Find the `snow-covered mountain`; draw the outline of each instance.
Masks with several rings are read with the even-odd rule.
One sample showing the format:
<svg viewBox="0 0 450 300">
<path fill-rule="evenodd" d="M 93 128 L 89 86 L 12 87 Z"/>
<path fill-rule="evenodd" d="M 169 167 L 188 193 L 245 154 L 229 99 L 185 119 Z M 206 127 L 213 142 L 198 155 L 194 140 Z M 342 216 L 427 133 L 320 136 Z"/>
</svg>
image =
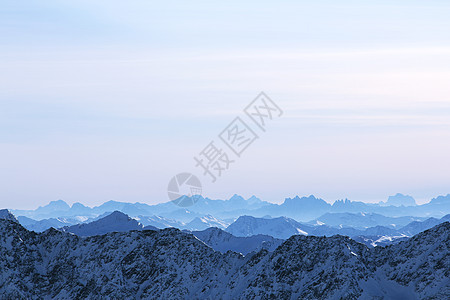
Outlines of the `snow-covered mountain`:
<svg viewBox="0 0 450 300">
<path fill-rule="evenodd" d="M 67 227 L 63 227 L 61 231 L 69 232 L 75 234 L 79 236 L 89 236 L 100 235 L 113 232 L 124 232 L 134 230 L 144 230 L 144 225 L 135 220 L 123 213 L 118 211 L 115 211 L 109 215 L 96 221 L 91 222 L 89 223 L 79 224 Z M 145 229 L 150 230 L 159 230 L 155 227 L 151 226 L 146 226 Z"/>
<path fill-rule="evenodd" d="M 218 228 L 211 227 L 202 231 L 196 231 L 190 232 L 200 240 L 217 251 L 224 253 L 231 251 L 245 255 L 252 252 L 256 252 L 262 249 L 265 249 L 269 251 L 273 251 L 284 241 L 281 239 L 277 239 L 267 235 L 257 235 L 249 237 L 237 237 Z"/>
<path fill-rule="evenodd" d="M 12 221 L 14 222 L 18 222 L 17 218 L 7 209 L 0 209 L 0 219 Z"/>
<path fill-rule="evenodd" d="M 134 218 L 145 226 L 153 226 L 160 229 L 175 227 L 176 228 L 181 228 L 185 225 L 182 222 L 175 220 L 159 216 L 153 216 L 155 215 L 151 216 L 140 216 L 134 217 Z"/>
<path fill-rule="evenodd" d="M 184 229 L 198 231 L 204 230 L 208 228 L 214 227 L 222 229 L 228 228 L 227 227 L 231 224 L 227 222 L 216 218 L 210 215 L 206 215 L 208 216 L 193 218 L 195 219 L 181 227 Z"/>
<path fill-rule="evenodd" d="M 329 213 L 325 214 L 318 218 L 312 221 L 308 222 L 308 224 L 315 225 L 327 225 L 338 228 L 349 227 L 357 229 L 363 230 L 370 227 L 381 226 L 395 228 L 400 228 L 412 222 L 417 221 L 422 221 L 426 219 L 422 217 L 413 217 L 409 216 L 399 217 L 387 217 L 379 214 L 371 213 L 365 213 L 361 212 L 359 213 Z"/>
<path fill-rule="evenodd" d="M 369 247 L 385 246 L 398 243 L 402 241 L 406 241 L 411 237 L 401 234 L 394 234 L 392 235 L 374 235 L 376 236 L 367 235 L 353 236 L 352 239 Z"/>
<path fill-rule="evenodd" d="M 85 238 L 52 229 L 39 233 L 30 232 L 17 223 L 9 220 L 0 220 L 0 294 L 7 299 L 33 298 L 84 299 L 104 298 L 211 299 L 238 299 L 261 298 L 288 299 L 292 298 L 311 299 L 412 299 L 449 299 L 450 259 L 448 255 L 450 246 L 450 223 L 446 222 L 416 236 L 408 241 L 385 247 L 369 248 L 346 237 L 336 236 L 330 238 L 294 235 L 272 252 L 264 249 L 256 253 L 245 257 L 230 251 L 225 253 L 215 251 L 193 236 L 175 229 L 166 229 L 158 231 L 140 231 L 118 232 Z"/>
<path fill-rule="evenodd" d="M 249 216 L 241 216 L 233 223 L 227 227 L 226 231 L 238 237 L 246 237 L 260 234 L 272 236 L 276 238 L 285 239 L 297 234 L 307 235 L 310 227 L 301 224 L 292 219 L 284 217 L 274 218 L 269 219 L 265 218 L 257 218 Z"/>
<path fill-rule="evenodd" d="M 66 226 L 70 226 L 81 223 L 85 222 L 89 222 L 90 219 L 88 219 L 85 217 L 81 217 L 67 218 L 63 217 L 44 219 L 38 221 L 24 216 L 20 216 L 17 218 L 20 224 L 29 230 L 37 232 L 42 232 L 52 227 L 55 228 L 60 228 Z"/>
<path fill-rule="evenodd" d="M 203 217 L 195 217 L 191 222 L 185 223 L 175 220 L 167 218 L 160 216 L 139 216 L 133 218 L 141 223 L 146 226 L 150 225 L 161 229 L 167 228 L 174 227 L 179 229 L 194 230 L 198 231 L 213 227 L 224 229 L 229 226 L 231 222 L 219 219 L 214 217 L 210 215 L 207 215 Z"/>
<path fill-rule="evenodd" d="M 450 214 L 448 214 L 440 219 L 432 218 L 427 219 L 421 222 L 417 221 L 412 222 L 409 224 L 401 228 L 399 231 L 403 234 L 410 236 L 414 235 L 433 227 L 441 223 L 448 221 L 450 221 Z"/>
<path fill-rule="evenodd" d="M 344 235 L 354 238 L 358 241 L 372 247 L 380 245 L 385 245 L 398 242 L 446 221 L 450 221 L 450 214 L 440 219 L 430 218 L 421 222 L 415 221 L 402 228 L 396 229 L 389 227 L 380 226 L 370 227 L 363 230 L 349 227 L 338 228 L 329 226 L 322 223 L 318 225 L 303 224 L 292 219 L 284 217 L 274 218 L 257 218 L 249 216 L 243 216 L 239 218 L 226 229 L 227 232 L 239 237 L 247 237 L 260 234 L 267 235 L 282 239 L 286 239 L 293 235 L 327 236 L 328 237 L 335 235 Z"/>
</svg>

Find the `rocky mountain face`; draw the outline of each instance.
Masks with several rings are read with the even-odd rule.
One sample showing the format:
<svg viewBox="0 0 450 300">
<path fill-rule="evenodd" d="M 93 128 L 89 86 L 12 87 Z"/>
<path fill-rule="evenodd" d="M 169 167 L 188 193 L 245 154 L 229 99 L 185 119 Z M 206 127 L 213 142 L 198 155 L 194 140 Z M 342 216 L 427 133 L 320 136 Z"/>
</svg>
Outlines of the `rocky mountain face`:
<svg viewBox="0 0 450 300">
<path fill-rule="evenodd" d="M 7 209 L 0 209 L 0 219 L 9 220 L 14 222 L 18 222 L 17 218 Z"/>
<path fill-rule="evenodd" d="M 144 298 L 155 299 L 190 299 L 194 298 L 213 299 L 247 299 L 252 297 L 282 299 L 298 298 L 307 299 L 376 299 L 400 297 L 405 300 L 411 297 L 423 299 L 448 299 L 450 295 L 449 284 L 450 271 L 449 243 L 450 222 L 443 223 L 404 242 L 386 247 L 369 248 L 346 237 L 340 236 L 328 237 L 293 236 L 283 243 L 273 252 L 263 249 L 251 255 L 243 256 L 230 251 L 223 253 L 215 251 L 192 235 L 175 229 L 130 231 L 89 237 L 82 237 L 52 229 L 40 233 L 30 232 L 16 222 L 9 220 L 0 220 L 0 293 L 4 298 L 19 299 L 57 298 L 62 299 L 96 299 L 100 297 L 128 299 Z"/>
</svg>

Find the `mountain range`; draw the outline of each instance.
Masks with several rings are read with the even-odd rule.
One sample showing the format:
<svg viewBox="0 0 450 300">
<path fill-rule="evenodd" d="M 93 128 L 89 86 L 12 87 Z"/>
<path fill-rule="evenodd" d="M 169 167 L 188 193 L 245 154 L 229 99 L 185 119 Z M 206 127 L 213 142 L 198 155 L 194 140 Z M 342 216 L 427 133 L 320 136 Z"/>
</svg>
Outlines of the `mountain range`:
<svg viewBox="0 0 450 300">
<path fill-rule="evenodd" d="M 40 233 L 29 231 L 14 220 L 9 219 L 6 212 L 6 218 L 0 220 L 0 293 L 4 298 L 13 299 L 53 298 L 64 299 L 125 298 L 188 299 L 239 299 L 260 298 L 289 299 L 293 298 L 310 299 L 449 299 L 450 259 L 448 255 L 450 244 L 450 222 L 445 222 L 400 243 L 384 247 L 370 248 L 345 236 L 321 237 L 295 235 L 283 242 L 272 251 L 264 247 L 245 256 L 231 251 L 223 252 L 215 250 L 191 234 L 172 228 L 157 230 L 136 230 L 84 237 L 53 229 Z M 207 229 L 212 241 L 217 234 L 211 229 Z"/>
<path fill-rule="evenodd" d="M 212 200 L 208 198 L 198 197 L 199 199 L 194 205 L 188 208 L 180 208 L 172 202 L 168 202 L 155 205 L 149 205 L 142 203 L 132 203 L 109 201 L 101 205 L 91 208 L 77 202 L 70 206 L 62 200 L 54 201 L 45 206 L 32 210 L 12 210 L 14 215 L 26 217 L 39 221 L 44 219 L 57 218 L 73 219 L 81 217 L 87 219 L 95 218 L 103 214 L 115 211 L 120 211 L 132 217 L 144 216 L 157 216 L 185 223 L 191 222 L 196 217 L 202 218 L 209 215 L 221 220 L 235 219 L 243 215 L 248 215 L 256 217 L 263 217 L 267 216 L 276 217 L 284 216 L 303 222 L 314 220 L 328 213 L 354 213 L 377 214 L 394 218 L 413 216 L 419 218 L 435 217 L 439 219 L 450 212 L 450 195 L 436 197 L 428 203 L 420 205 L 404 206 L 387 205 L 383 202 L 375 204 L 346 200 L 339 200 L 331 204 L 315 196 L 287 198 L 282 204 L 275 204 L 258 199 L 254 196 L 246 200 L 242 196 L 235 195 L 227 200 Z M 395 196 L 390 197 L 388 203 L 403 203 L 402 200 L 391 200 L 409 198 L 401 194 Z"/>
<path fill-rule="evenodd" d="M 163 228 L 174 227 L 190 232 L 217 251 L 226 251 L 230 250 L 245 254 L 263 247 L 271 250 L 271 245 L 279 245 L 280 241 L 287 239 L 293 235 L 325 236 L 346 235 L 370 247 L 392 244 L 406 239 L 416 234 L 439 224 L 450 220 L 450 214 L 440 219 L 430 218 L 423 221 L 414 221 L 402 227 L 397 228 L 381 226 L 377 226 L 361 229 L 340 226 L 335 227 L 324 224 L 311 224 L 301 223 L 287 217 L 271 218 L 257 218 L 250 216 L 242 216 L 228 226 L 214 219 L 212 223 L 210 218 L 200 221 L 198 230 L 191 228 L 198 219 L 184 225 L 180 223 L 171 223 L 172 226 L 165 226 L 161 220 L 159 224 L 164 226 L 158 228 L 141 222 L 142 220 L 132 218 L 122 212 L 116 211 L 110 214 L 106 214 L 90 222 L 68 226 L 59 227 L 61 231 L 69 232 L 81 236 L 91 236 L 104 234 L 112 232 L 122 232 L 134 230 L 158 230 Z M 33 226 L 21 224 L 27 228 L 33 228 Z"/>
<path fill-rule="evenodd" d="M 450 214 L 440 219 L 430 218 L 422 222 L 414 221 L 403 227 L 396 229 L 390 227 L 378 226 L 361 229 L 357 229 L 349 227 L 332 227 L 324 224 L 316 225 L 312 225 L 301 223 L 289 218 L 284 217 L 274 218 L 257 218 L 249 216 L 242 216 L 225 229 L 226 231 L 238 237 L 247 237 L 260 234 L 269 235 L 281 239 L 286 239 L 294 235 L 324 236 L 343 235 L 351 237 L 369 246 L 384 245 L 400 241 L 445 222 L 450 221 Z"/>
</svg>

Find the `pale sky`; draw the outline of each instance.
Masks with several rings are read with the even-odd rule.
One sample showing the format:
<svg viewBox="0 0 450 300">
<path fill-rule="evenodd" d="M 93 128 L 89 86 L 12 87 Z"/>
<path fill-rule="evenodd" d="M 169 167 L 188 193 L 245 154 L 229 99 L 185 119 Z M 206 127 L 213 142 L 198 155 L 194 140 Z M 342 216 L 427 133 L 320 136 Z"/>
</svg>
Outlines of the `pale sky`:
<svg viewBox="0 0 450 300">
<path fill-rule="evenodd" d="M 168 201 L 167 185 L 171 177 L 181 172 L 193 172 L 203 183 L 205 197 L 226 199 L 235 193 L 248 197 L 255 195 L 264 200 L 280 203 L 286 198 L 313 194 L 330 202 L 344 198 L 369 202 L 380 201 L 398 192 L 413 195 L 421 204 L 438 195 L 450 193 L 450 6 L 447 1 L 266 1 L 55 1 L 5 1 L 0 8 L 0 207 L 33 208 L 58 199 L 94 206 L 110 200 L 153 204 Z M 263 90 L 284 110 L 283 116 L 268 124 L 267 130 L 213 185 L 192 160 L 237 116 L 244 118 L 243 108 Z"/>
</svg>

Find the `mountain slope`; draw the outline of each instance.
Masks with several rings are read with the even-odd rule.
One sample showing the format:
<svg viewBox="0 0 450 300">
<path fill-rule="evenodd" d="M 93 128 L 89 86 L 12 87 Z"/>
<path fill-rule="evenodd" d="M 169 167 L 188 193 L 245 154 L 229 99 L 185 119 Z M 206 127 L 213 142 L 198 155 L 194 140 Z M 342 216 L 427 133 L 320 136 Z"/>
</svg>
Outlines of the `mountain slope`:
<svg viewBox="0 0 450 300">
<path fill-rule="evenodd" d="M 431 228 L 441 223 L 448 221 L 450 221 L 450 214 L 447 215 L 440 219 L 432 218 L 427 219 L 421 222 L 416 221 L 412 222 L 405 226 L 400 229 L 399 231 L 404 234 L 410 236 L 414 235 Z"/>
<path fill-rule="evenodd" d="M 246 255 L 252 252 L 256 252 L 262 249 L 265 249 L 269 251 L 273 251 L 284 241 L 267 235 L 257 235 L 249 237 L 236 237 L 229 233 L 218 228 L 209 228 L 202 231 L 193 231 L 192 234 L 207 245 L 211 247 L 215 250 L 224 253 L 228 251 L 232 251 Z"/>
<path fill-rule="evenodd" d="M 412 297 L 423 299 L 446 299 L 450 298 L 449 283 L 450 222 L 446 222 L 397 245 L 371 249 L 348 238 L 340 236 L 326 237 L 293 236 L 272 252 L 262 250 L 256 254 L 244 257 L 232 252 L 222 253 L 215 251 L 193 236 L 174 229 L 166 229 L 158 231 L 136 231 L 113 233 L 85 238 L 51 229 L 39 234 L 27 230 L 17 223 L 9 220 L 0 220 L 0 294 L 5 298 L 56 298 L 61 299 L 98 298 L 219 299 L 273 298 L 278 299 L 300 298 L 305 299 L 333 299 L 382 298 L 391 299 L 396 296 L 406 300 Z"/>
<path fill-rule="evenodd" d="M 363 230 L 349 227 L 343 228 L 332 227 L 325 225 L 311 225 L 300 223 L 292 219 L 282 217 L 269 219 L 263 218 L 257 218 L 249 216 L 243 216 L 239 218 L 226 229 L 227 232 L 239 237 L 247 237 L 260 234 L 267 235 L 282 239 L 286 239 L 293 235 L 327 236 L 328 237 L 335 235 L 343 235 L 348 236 L 370 247 L 374 247 L 379 245 L 384 246 L 392 243 L 396 243 L 439 224 L 450 220 L 450 214 L 440 219 L 430 218 L 422 222 L 415 221 L 400 229 L 395 229 L 391 227 L 377 226 L 367 228 Z M 348 214 L 338 214 L 345 217 Z"/>
<path fill-rule="evenodd" d="M 159 216 L 139 216 L 134 218 L 145 226 L 153 226 L 160 229 L 168 228 L 173 227 L 178 228 L 182 228 L 184 225 L 184 223 L 171 219 L 166 218 Z"/>
<path fill-rule="evenodd" d="M 217 287 L 222 282 L 226 282 L 233 272 L 236 266 L 243 263 L 243 258 L 236 254 L 223 255 L 208 247 L 191 235 L 183 233 L 176 229 L 167 229 L 159 231 L 135 231 L 83 238 L 52 229 L 40 234 L 28 231 L 18 224 L 4 220 L 0 220 L 0 293 L 2 297 L 15 299 L 28 298 L 52 298 L 65 299 L 106 297 L 111 298 L 152 298 L 157 297 L 161 299 L 201 297 L 205 298 L 218 293 Z"/>
<path fill-rule="evenodd" d="M 109 215 L 96 221 L 84 224 L 79 224 L 63 228 L 62 230 L 68 232 L 75 234 L 79 236 L 91 236 L 104 234 L 112 232 L 124 232 L 134 230 L 142 230 L 145 228 L 142 224 L 123 213 L 118 211 L 115 211 Z M 158 229 L 152 226 L 147 226 L 146 229 L 151 230 L 156 230 Z"/>
<path fill-rule="evenodd" d="M 199 217 L 194 218 L 192 221 L 181 227 L 188 230 L 194 230 L 198 231 L 213 227 L 224 229 L 228 226 L 230 225 L 230 224 L 224 221 L 218 219 L 210 215 L 207 215 L 207 216 L 199 218 Z"/>
<path fill-rule="evenodd" d="M 267 235 L 282 239 L 286 239 L 293 235 L 300 234 L 307 235 L 307 230 L 309 231 L 311 227 L 303 225 L 295 221 L 295 220 L 284 217 L 270 219 L 262 218 L 257 218 L 249 216 L 241 216 L 233 223 L 227 227 L 226 231 L 238 237 L 243 237 L 261 234 Z"/>
<path fill-rule="evenodd" d="M 358 213 L 329 213 L 325 214 L 318 218 L 307 223 L 313 225 L 320 224 L 327 225 L 340 228 L 345 227 L 351 227 L 357 229 L 363 230 L 370 227 L 381 226 L 396 228 L 400 228 L 414 221 L 423 221 L 425 218 L 415 217 L 411 217 L 407 216 L 403 217 L 387 217 L 379 214 L 371 213 L 365 213 L 362 212 Z"/>
<path fill-rule="evenodd" d="M 0 209 L 0 219 L 12 221 L 14 222 L 18 222 L 17 218 L 7 209 Z"/>
<path fill-rule="evenodd" d="M 42 232 L 52 227 L 56 229 L 66 226 L 70 226 L 81 223 L 81 219 L 68 218 L 64 218 L 64 217 L 44 219 L 38 221 L 24 216 L 18 216 L 18 220 L 20 224 L 29 230 L 37 232 Z"/>
</svg>

